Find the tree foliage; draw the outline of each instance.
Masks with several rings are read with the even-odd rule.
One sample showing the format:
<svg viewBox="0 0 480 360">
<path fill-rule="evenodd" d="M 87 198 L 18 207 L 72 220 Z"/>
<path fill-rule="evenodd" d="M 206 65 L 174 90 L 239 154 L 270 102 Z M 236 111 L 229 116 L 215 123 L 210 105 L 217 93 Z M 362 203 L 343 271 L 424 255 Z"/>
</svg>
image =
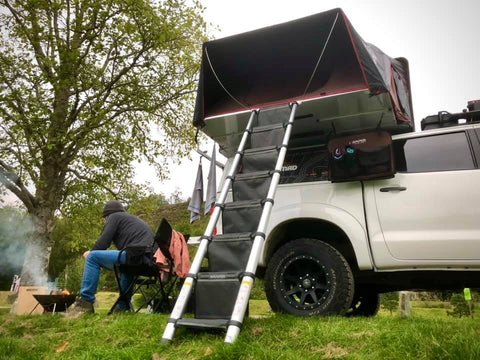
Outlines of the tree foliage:
<svg viewBox="0 0 480 360">
<path fill-rule="evenodd" d="M 17 196 L 34 217 L 37 233 L 34 240 L 47 246 L 45 253 L 39 255 L 47 259 L 52 240 L 50 236 L 55 226 L 55 213 L 90 198 L 105 199 L 105 195 L 121 199 L 123 192 L 132 190 L 133 161 L 141 159 L 163 164 L 162 157 L 187 154 L 193 143 L 193 129 L 190 123 L 196 78 L 199 67 L 200 44 L 207 39 L 201 4 L 195 1 L 177 0 L 148 1 L 144 0 L 23 0 L 19 1 L 1 0 L 0 25 L 2 29 L 0 40 L 0 182 Z M 151 130 L 161 129 L 162 136 L 152 136 Z M 167 169 L 158 167 L 159 176 L 165 176 Z"/>
<path fill-rule="evenodd" d="M 398 292 L 391 292 L 387 293 L 381 294 L 381 306 L 390 311 L 390 315 L 393 315 L 393 310 L 394 312 L 397 308 L 398 310 L 399 302 L 399 296 Z"/>
<path fill-rule="evenodd" d="M 456 293 L 458 294 L 452 294 L 450 301 L 450 303 L 452 307 L 452 311 L 447 311 L 447 315 L 450 316 L 457 317 L 461 318 L 463 316 L 467 317 L 471 315 L 469 305 L 465 299 L 464 294 L 460 294 Z M 472 310 L 472 314 L 474 311 L 474 305 L 473 301 L 470 305 Z"/>
<path fill-rule="evenodd" d="M 99 202 L 92 202 L 83 204 L 70 210 L 69 214 L 57 220 L 56 227 L 52 235 L 53 243 L 48 272 L 52 278 L 57 277 L 60 272 L 83 254 L 86 250 L 90 250 L 101 233 L 104 224 L 101 216 L 103 204 Z"/>
</svg>

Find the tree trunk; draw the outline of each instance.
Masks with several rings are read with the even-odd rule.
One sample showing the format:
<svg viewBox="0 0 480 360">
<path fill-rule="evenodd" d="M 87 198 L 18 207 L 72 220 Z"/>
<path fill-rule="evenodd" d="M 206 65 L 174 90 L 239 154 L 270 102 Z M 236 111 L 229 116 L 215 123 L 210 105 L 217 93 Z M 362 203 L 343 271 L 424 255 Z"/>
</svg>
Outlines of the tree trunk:
<svg viewBox="0 0 480 360">
<path fill-rule="evenodd" d="M 32 215 L 33 225 L 32 231 L 26 242 L 25 258 L 22 270 L 21 281 L 22 286 L 41 286 L 46 284 L 48 277 L 48 268 L 49 260 L 52 248 L 52 235 L 55 225 L 55 221 L 54 212 L 49 209 L 39 209 Z"/>
</svg>

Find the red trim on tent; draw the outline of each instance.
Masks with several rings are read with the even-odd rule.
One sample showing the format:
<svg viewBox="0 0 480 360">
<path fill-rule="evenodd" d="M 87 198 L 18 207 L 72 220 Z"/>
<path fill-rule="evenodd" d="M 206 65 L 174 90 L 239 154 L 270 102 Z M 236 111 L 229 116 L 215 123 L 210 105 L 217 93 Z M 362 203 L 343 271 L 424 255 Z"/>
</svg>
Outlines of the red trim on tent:
<svg viewBox="0 0 480 360">
<path fill-rule="evenodd" d="M 354 42 L 352 34 L 349 25 L 348 21 L 343 11 L 340 11 L 344 20 L 345 26 L 348 32 L 357 60 L 361 69 L 364 80 L 367 87 L 369 88 L 369 84 L 366 75 L 365 71 L 361 62 L 359 54 Z"/>
<path fill-rule="evenodd" d="M 204 120 L 215 117 L 223 116 L 236 113 L 251 111 L 257 109 L 261 109 L 279 106 L 291 103 L 297 101 L 303 101 L 313 99 L 326 97 L 356 92 L 367 90 L 371 90 L 367 87 L 363 87 L 359 88 L 350 89 L 345 91 L 340 91 L 322 94 L 323 95 L 312 95 L 304 97 L 286 99 L 281 101 L 264 104 L 257 106 L 250 107 L 241 109 L 241 110 L 222 113 L 216 114 L 211 115 L 203 119 Z"/>
</svg>

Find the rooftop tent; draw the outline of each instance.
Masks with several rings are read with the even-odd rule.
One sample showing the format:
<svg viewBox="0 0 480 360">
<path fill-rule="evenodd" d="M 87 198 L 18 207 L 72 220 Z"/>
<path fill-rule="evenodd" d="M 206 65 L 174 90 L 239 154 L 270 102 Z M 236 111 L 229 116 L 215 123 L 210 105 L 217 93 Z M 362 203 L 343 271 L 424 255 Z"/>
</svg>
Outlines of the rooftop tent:
<svg viewBox="0 0 480 360">
<path fill-rule="evenodd" d="M 408 62 L 404 59 L 391 59 L 374 46 L 363 41 L 353 28 L 341 9 L 335 9 L 329 11 L 281 24 L 204 43 L 203 47 L 202 62 L 194 118 L 194 125 L 201 128 L 208 124 L 208 118 L 222 118 L 227 122 L 230 114 L 266 107 L 284 104 L 294 101 L 318 99 L 344 94 L 359 93 L 365 98 L 364 102 L 369 102 L 368 98 L 380 96 L 381 107 L 392 112 L 390 126 L 401 125 L 405 131 L 413 131 L 413 120 L 408 69 Z M 228 133 L 224 123 L 220 129 L 208 127 L 203 129 L 207 134 L 215 138 Z M 329 118 L 342 115 L 339 107 L 337 112 L 329 110 Z"/>
</svg>

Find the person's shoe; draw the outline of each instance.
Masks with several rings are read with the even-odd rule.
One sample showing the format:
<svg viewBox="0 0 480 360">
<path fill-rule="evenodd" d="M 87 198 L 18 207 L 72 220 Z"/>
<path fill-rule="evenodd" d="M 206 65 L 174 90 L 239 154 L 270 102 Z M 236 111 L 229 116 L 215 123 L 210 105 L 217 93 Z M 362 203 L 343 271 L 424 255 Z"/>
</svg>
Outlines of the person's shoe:
<svg viewBox="0 0 480 360">
<path fill-rule="evenodd" d="M 128 309 L 122 309 L 118 307 L 115 307 L 112 312 L 113 314 L 124 313 L 130 312 L 130 310 Z"/>
<path fill-rule="evenodd" d="M 85 314 L 90 313 L 94 313 L 94 307 L 93 302 L 87 302 L 80 298 L 79 297 L 76 301 L 74 309 L 70 311 L 63 314 L 65 318 L 74 319 L 78 318 Z"/>
<path fill-rule="evenodd" d="M 124 313 L 133 311 L 132 305 L 131 304 L 127 305 L 129 306 L 125 305 L 125 302 L 119 301 L 115 307 L 112 312 L 113 314 L 120 313 Z"/>
</svg>

